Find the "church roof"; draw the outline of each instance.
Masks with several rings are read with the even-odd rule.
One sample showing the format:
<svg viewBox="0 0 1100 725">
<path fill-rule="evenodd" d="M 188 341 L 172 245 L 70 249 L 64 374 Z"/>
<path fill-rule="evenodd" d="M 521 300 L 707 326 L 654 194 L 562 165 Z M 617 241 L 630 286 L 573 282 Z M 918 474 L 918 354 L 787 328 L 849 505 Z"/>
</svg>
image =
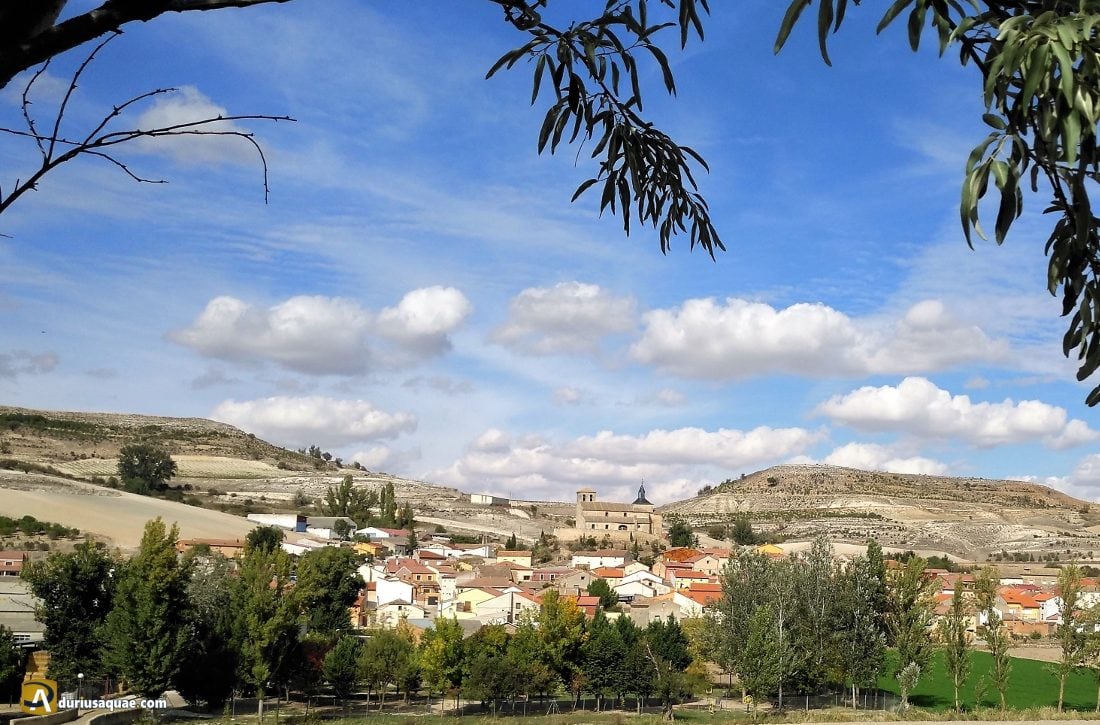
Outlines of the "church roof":
<svg viewBox="0 0 1100 725">
<path fill-rule="evenodd" d="M 653 505 L 646 497 L 645 492 L 644 483 L 639 488 L 637 497 L 632 505 Z"/>
</svg>

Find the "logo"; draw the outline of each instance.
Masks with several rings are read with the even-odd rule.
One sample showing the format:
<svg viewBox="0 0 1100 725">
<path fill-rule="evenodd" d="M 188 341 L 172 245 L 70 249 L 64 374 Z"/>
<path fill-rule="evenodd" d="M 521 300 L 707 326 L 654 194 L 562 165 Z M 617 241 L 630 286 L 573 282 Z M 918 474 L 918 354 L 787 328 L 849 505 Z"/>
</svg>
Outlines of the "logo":
<svg viewBox="0 0 1100 725">
<path fill-rule="evenodd" d="M 21 708 L 23 712 L 32 715 L 48 715 L 57 712 L 57 682 L 53 680 L 43 679 L 25 681 L 22 686 L 21 695 Z"/>
</svg>

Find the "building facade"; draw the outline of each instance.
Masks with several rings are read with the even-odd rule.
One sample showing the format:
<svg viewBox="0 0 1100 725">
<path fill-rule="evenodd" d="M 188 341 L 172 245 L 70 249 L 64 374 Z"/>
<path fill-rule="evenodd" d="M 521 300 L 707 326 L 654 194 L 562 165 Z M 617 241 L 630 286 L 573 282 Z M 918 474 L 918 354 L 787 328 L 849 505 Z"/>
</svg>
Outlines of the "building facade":
<svg viewBox="0 0 1100 725">
<path fill-rule="evenodd" d="M 655 506 L 646 498 L 644 484 L 639 489 L 637 498 L 630 504 L 597 501 L 596 490 L 586 487 L 577 491 L 575 524 L 572 528 L 554 530 L 559 539 L 572 540 L 585 536 L 591 536 L 600 539 L 606 535 L 615 540 L 624 541 L 636 540 L 642 542 L 662 537 L 662 516 L 655 511 Z"/>
</svg>

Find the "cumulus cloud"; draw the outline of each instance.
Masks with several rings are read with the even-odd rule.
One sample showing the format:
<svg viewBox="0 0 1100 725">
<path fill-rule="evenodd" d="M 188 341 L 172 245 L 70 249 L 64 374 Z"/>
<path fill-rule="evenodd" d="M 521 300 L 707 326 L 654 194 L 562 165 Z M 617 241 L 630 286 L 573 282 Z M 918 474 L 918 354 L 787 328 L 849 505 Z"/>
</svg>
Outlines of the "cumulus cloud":
<svg viewBox="0 0 1100 725">
<path fill-rule="evenodd" d="M 245 139 L 225 134 L 234 133 L 248 133 L 246 129 L 230 121 L 222 120 L 203 125 L 200 130 L 218 133 L 223 135 L 202 135 L 166 136 L 139 139 L 139 146 L 149 152 L 168 153 L 178 162 L 189 164 L 204 163 L 256 163 L 257 157 L 254 147 Z M 153 103 L 137 118 L 136 127 L 143 130 L 158 128 L 167 128 L 230 115 L 226 108 L 216 104 L 193 86 L 183 86 L 174 92 L 157 96 Z"/>
<path fill-rule="evenodd" d="M 472 442 L 465 454 L 450 467 L 430 473 L 430 479 L 461 486 L 474 485 L 533 498 L 569 499 L 577 486 L 590 485 L 600 488 L 606 495 L 624 495 L 635 490 L 643 479 L 654 502 L 669 501 L 743 469 L 783 461 L 801 453 L 822 438 L 820 433 L 799 428 L 777 429 L 762 427 L 747 431 L 723 429 L 709 431 L 697 428 L 652 431 L 640 436 L 617 434 L 607 431 L 559 443 L 539 436 L 515 437 L 498 429 L 489 429 Z"/>
<path fill-rule="evenodd" d="M 630 331 L 635 327 L 636 305 L 634 298 L 616 296 L 596 285 L 570 281 L 550 287 L 524 289 L 510 302 L 508 320 L 491 334 L 492 341 L 515 350 L 530 354 L 543 355 L 570 353 L 590 353 L 598 350 L 601 340 L 606 336 Z"/>
<path fill-rule="evenodd" d="M 59 362 L 59 356 L 54 352 L 50 351 L 39 353 L 34 353 L 23 350 L 16 350 L 6 353 L 0 353 L 0 379 L 8 379 L 13 380 L 22 375 L 37 375 L 49 373 L 54 370 Z"/>
<path fill-rule="evenodd" d="M 849 443 L 832 451 L 824 460 L 826 464 L 870 471 L 881 471 L 893 473 L 944 475 L 948 473 L 949 467 L 945 464 L 935 460 L 923 457 L 904 457 L 889 447 L 876 444 L 858 443 Z"/>
<path fill-rule="evenodd" d="M 300 446 L 317 443 L 323 447 L 351 444 L 392 438 L 416 430 L 417 420 L 414 415 L 402 412 L 391 413 L 380 410 L 367 400 L 343 400 L 317 396 L 295 397 L 276 396 L 257 400 L 243 401 L 227 400 L 218 405 L 210 415 L 212 419 L 231 424 L 266 439 L 288 446 Z"/>
<path fill-rule="evenodd" d="M 409 292 L 396 307 L 383 309 L 377 316 L 351 299 L 321 296 L 296 296 L 266 309 L 227 295 L 213 298 L 189 327 L 169 333 L 169 338 L 208 357 L 237 362 L 252 363 L 270 362 L 291 370 L 314 375 L 328 374 L 351 375 L 364 373 L 373 365 L 406 363 L 415 358 L 441 354 L 452 346 L 447 334 L 460 325 L 469 313 L 470 305 L 461 292 L 452 288 L 433 287 Z"/>
<path fill-rule="evenodd" d="M 778 372 L 819 377 L 933 371 L 972 361 L 997 361 L 1008 359 L 1008 343 L 990 339 L 982 330 L 955 320 L 940 301 L 926 300 L 911 307 L 901 319 L 886 324 L 868 319 L 856 319 L 820 303 L 800 303 L 780 310 L 763 303 L 728 297 L 723 304 L 712 298 L 686 300 L 680 307 L 650 311 L 643 316 L 645 328 L 640 339 L 630 348 L 634 359 L 687 378 L 730 379 Z"/>
<path fill-rule="evenodd" d="M 1014 401 L 1007 399 L 998 403 L 974 402 L 966 395 L 952 395 L 923 377 L 908 377 L 897 386 L 863 387 L 845 395 L 834 396 L 817 407 L 816 412 L 837 422 L 868 431 L 896 430 L 925 438 L 954 438 L 981 447 L 1040 441 L 1049 447 L 1059 449 L 1097 440 L 1100 435 L 1081 420 L 1069 420 L 1065 409 L 1035 400 Z"/>
<path fill-rule="evenodd" d="M 472 305 L 462 292 L 454 288 L 434 286 L 411 291 L 406 294 L 397 306 L 383 309 L 377 318 L 377 330 L 380 335 L 424 356 L 438 355 L 451 349 L 451 343 L 448 334 L 460 326 L 472 312 Z"/>
</svg>

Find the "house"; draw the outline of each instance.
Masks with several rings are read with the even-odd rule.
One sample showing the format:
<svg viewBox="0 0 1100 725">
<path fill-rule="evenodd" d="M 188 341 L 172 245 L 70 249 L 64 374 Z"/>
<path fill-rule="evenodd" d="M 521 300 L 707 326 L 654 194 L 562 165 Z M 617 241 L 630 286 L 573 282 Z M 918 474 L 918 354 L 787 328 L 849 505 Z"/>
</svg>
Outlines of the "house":
<svg viewBox="0 0 1100 725">
<path fill-rule="evenodd" d="M 605 549 L 590 551 L 578 551 L 573 553 L 570 564 L 573 568 L 582 567 L 588 569 L 603 567 L 624 567 L 630 553 L 625 550 L 615 549 Z"/>
<path fill-rule="evenodd" d="M 394 575 L 389 577 L 378 579 L 374 582 L 376 589 L 376 600 L 379 605 L 383 605 L 393 601 L 404 601 L 410 603 L 414 602 L 414 588 L 412 584 L 402 580 Z"/>
<path fill-rule="evenodd" d="M 600 605 L 600 598 L 597 596 L 582 595 L 575 598 L 576 606 L 589 618 L 595 617 Z"/>
<path fill-rule="evenodd" d="M 584 569 L 580 569 L 559 578 L 553 583 L 553 587 L 560 593 L 564 595 L 577 596 L 587 593 L 588 586 L 597 578 L 589 571 Z"/>
<path fill-rule="evenodd" d="M 31 646 L 42 643 L 45 631 L 45 625 L 35 619 L 36 606 L 41 602 L 32 594 L 29 584 L 16 577 L 0 578 L 0 624 L 12 632 L 16 645 Z"/>
<path fill-rule="evenodd" d="M 0 577 L 19 577 L 25 562 L 29 560 L 29 555 L 26 551 L 18 550 L 5 550 L 0 552 Z"/>
<path fill-rule="evenodd" d="M 307 517 L 301 514 L 268 514 L 250 513 L 245 517 L 250 521 L 257 523 L 263 526 L 274 526 L 291 531 L 299 533 L 305 533 L 307 526 Z"/>
<path fill-rule="evenodd" d="M 667 580 L 672 589 L 685 590 L 696 584 L 710 583 L 714 581 L 714 577 L 704 573 L 691 569 L 674 569 L 669 572 Z"/>
<path fill-rule="evenodd" d="M 478 557 L 484 559 L 495 559 L 495 550 L 490 544 L 454 544 L 453 548 L 458 550 L 461 556 L 469 556 Z"/>
<path fill-rule="evenodd" d="M 426 611 L 421 607 L 405 600 L 396 600 L 378 606 L 375 611 L 375 622 L 380 626 L 387 628 L 395 628 L 401 621 L 411 619 L 426 619 Z"/>
<path fill-rule="evenodd" d="M 498 562 L 506 562 L 529 568 L 533 567 L 533 552 L 528 550 L 507 550 L 503 549 L 496 551 L 496 558 Z"/>
<path fill-rule="evenodd" d="M 784 550 L 773 544 L 763 544 L 756 547 L 755 551 L 768 557 L 774 559 L 783 558 L 785 554 Z"/>
<path fill-rule="evenodd" d="M 1026 593 L 1013 588 L 1004 588 L 998 591 L 994 607 L 1002 619 L 1006 621 L 1012 620 L 1028 622 L 1035 622 L 1042 621 L 1042 608 L 1030 593 Z"/>
<path fill-rule="evenodd" d="M 220 553 L 228 558 L 234 558 L 244 553 L 245 541 L 241 539 L 193 538 L 195 539 L 182 539 L 177 542 L 176 549 L 180 554 L 194 548 L 206 548 L 213 552 Z"/>
<path fill-rule="evenodd" d="M 502 623 L 516 623 L 524 611 L 537 611 L 541 603 L 533 596 L 516 588 L 512 588 L 493 598 L 484 601 L 477 605 L 476 610 L 477 617 L 487 624 Z"/>
<path fill-rule="evenodd" d="M 692 561 L 692 566 L 694 570 L 713 576 L 719 576 L 725 568 L 729 564 L 731 553 L 729 549 L 707 549 L 697 558 Z"/>
<path fill-rule="evenodd" d="M 632 602 L 642 598 L 652 598 L 672 591 L 671 587 L 659 581 L 644 580 L 623 581 L 611 589 L 621 601 Z"/>
<path fill-rule="evenodd" d="M 470 499 L 471 503 L 476 505 L 497 506 L 509 506 L 510 500 L 506 497 L 501 497 L 485 493 L 471 494 Z"/>
<path fill-rule="evenodd" d="M 592 570 L 593 578 L 605 580 L 608 584 L 612 588 L 621 582 L 624 576 L 625 568 L 621 567 L 598 567 Z"/>
<path fill-rule="evenodd" d="M 444 601 L 440 611 L 440 616 L 452 616 L 462 619 L 472 618 L 476 616 L 480 605 L 485 602 L 497 598 L 504 590 L 485 587 L 464 587 L 459 589 L 456 596 L 452 599 Z"/>
<path fill-rule="evenodd" d="M 533 570 L 530 581 L 533 584 L 549 584 L 557 580 L 558 578 L 572 574 L 575 570 L 571 568 L 557 567 L 546 567 Z"/>
</svg>

